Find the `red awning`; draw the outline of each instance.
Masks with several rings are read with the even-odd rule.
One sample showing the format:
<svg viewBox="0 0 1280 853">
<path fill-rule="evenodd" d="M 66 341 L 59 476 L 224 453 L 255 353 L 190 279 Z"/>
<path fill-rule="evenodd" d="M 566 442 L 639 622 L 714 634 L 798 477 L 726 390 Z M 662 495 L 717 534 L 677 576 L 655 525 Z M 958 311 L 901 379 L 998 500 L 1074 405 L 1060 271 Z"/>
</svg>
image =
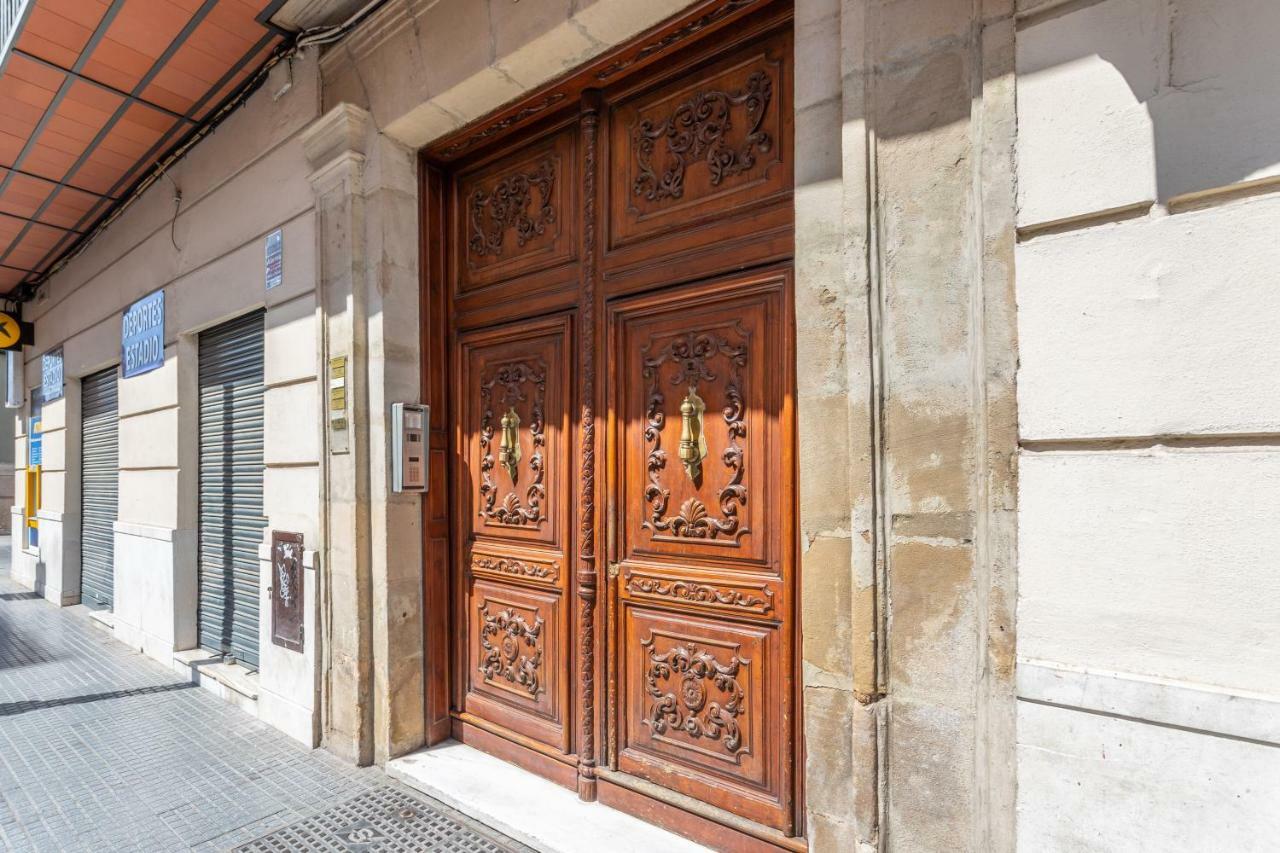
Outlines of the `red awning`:
<svg viewBox="0 0 1280 853">
<path fill-rule="evenodd" d="M 30 0 L 14 41 L 0 66 L 0 293 L 11 293 L 20 283 L 34 281 L 119 201 L 155 162 L 220 106 L 267 58 L 286 34 L 267 22 L 284 0 Z"/>
</svg>

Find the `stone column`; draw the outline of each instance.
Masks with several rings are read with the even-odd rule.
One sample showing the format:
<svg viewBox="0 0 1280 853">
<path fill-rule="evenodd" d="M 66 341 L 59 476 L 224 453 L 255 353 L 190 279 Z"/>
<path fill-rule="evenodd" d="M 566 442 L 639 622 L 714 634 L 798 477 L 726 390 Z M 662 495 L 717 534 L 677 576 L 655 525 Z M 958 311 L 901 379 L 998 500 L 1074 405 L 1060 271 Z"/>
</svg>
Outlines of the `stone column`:
<svg viewBox="0 0 1280 853">
<path fill-rule="evenodd" d="M 421 387 L 416 157 L 412 152 L 377 132 L 365 110 L 345 103 L 336 105 L 303 134 L 303 144 L 314 171 L 311 180 L 316 194 L 319 273 L 318 304 L 321 317 L 321 370 L 328 387 L 332 359 L 346 356 L 346 429 L 327 428 L 322 480 L 324 556 L 321 571 L 322 742 L 335 753 L 361 764 L 380 763 L 420 746 L 424 737 L 421 499 L 415 494 L 391 494 L 390 404 L 418 401 Z"/>
<path fill-rule="evenodd" d="M 806 751 L 805 784 L 808 842 L 812 850 L 859 850 L 877 839 L 877 728 L 882 718 L 876 658 L 877 571 L 872 420 L 872 382 L 868 332 L 869 312 L 865 262 L 866 238 L 857 214 L 866 207 L 864 168 L 857 161 L 857 144 L 864 134 L 855 119 L 846 130 L 843 61 L 841 0 L 798 0 L 796 4 L 796 177 L 795 200 L 797 368 L 803 646 L 803 686 Z M 846 136 L 854 153 L 841 149 Z"/>
<path fill-rule="evenodd" d="M 811 849 L 1008 850 L 1013 848 L 1013 567 L 1016 343 L 1013 307 L 1013 26 L 1010 0 L 796 0 L 797 113 L 796 260 L 804 631 L 807 829 Z M 832 470 L 829 459 L 848 458 L 845 470 Z"/>
<path fill-rule="evenodd" d="M 369 431 L 367 403 L 367 309 L 364 284 L 366 258 L 363 186 L 369 118 L 365 111 L 343 103 L 306 129 L 301 142 L 314 171 L 310 177 L 317 205 L 319 349 L 323 410 L 330 413 L 329 386 L 333 359 L 345 358 L 345 411 L 337 413 L 342 422 L 326 424 L 321 481 L 323 505 L 319 609 L 322 744 L 341 757 L 362 765 L 372 763 L 372 613 L 369 514 Z"/>
<path fill-rule="evenodd" d="M 417 155 L 379 132 L 370 138 L 364 186 L 368 264 L 366 269 L 368 365 L 368 413 L 371 450 L 370 462 L 372 591 L 374 755 L 378 764 L 421 747 L 425 737 L 424 651 L 444 655 L 448 650 L 424 650 L 422 498 L 416 493 L 392 494 L 390 409 L 393 402 L 421 402 L 421 339 Z M 437 489 L 445 482 L 443 477 L 430 477 Z M 443 417 L 443 412 L 431 412 L 433 420 Z"/>
</svg>

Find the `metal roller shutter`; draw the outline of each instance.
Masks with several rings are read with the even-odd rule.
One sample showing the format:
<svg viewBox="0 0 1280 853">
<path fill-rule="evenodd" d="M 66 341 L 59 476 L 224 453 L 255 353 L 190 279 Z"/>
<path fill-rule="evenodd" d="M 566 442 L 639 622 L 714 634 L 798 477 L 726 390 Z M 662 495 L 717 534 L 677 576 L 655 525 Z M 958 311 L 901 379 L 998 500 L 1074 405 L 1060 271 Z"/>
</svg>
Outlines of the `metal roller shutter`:
<svg viewBox="0 0 1280 853">
<path fill-rule="evenodd" d="M 264 314 L 260 310 L 200 334 L 199 341 L 199 422 L 200 444 L 199 473 L 199 642 L 203 648 L 231 655 L 249 667 L 259 665 L 259 575 L 258 548 L 266 522 L 263 504 L 264 366 Z"/>
<path fill-rule="evenodd" d="M 82 523 L 81 546 L 81 602 L 94 608 L 110 608 L 113 603 L 114 557 L 114 540 L 113 525 L 117 517 L 118 499 L 118 394 L 117 371 L 115 367 L 84 378 L 81 383 Z"/>
</svg>

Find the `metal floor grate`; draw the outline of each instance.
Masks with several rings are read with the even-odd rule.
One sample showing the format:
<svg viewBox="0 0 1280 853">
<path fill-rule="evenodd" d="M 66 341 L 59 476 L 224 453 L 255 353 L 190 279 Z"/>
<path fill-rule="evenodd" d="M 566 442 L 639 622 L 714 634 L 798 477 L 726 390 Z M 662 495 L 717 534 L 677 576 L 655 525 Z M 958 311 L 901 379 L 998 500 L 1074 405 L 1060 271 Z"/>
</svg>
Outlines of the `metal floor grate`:
<svg viewBox="0 0 1280 853">
<path fill-rule="evenodd" d="M 415 797 L 396 787 L 381 786 L 333 808 L 283 828 L 236 848 L 244 853 L 307 853 L 314 851 L 340 853 L 421 853 L 425 851 L 447 851 L 461 853 L 521 853 L 529 848 L 502 837 L 443 805 Z"/>
</svg>

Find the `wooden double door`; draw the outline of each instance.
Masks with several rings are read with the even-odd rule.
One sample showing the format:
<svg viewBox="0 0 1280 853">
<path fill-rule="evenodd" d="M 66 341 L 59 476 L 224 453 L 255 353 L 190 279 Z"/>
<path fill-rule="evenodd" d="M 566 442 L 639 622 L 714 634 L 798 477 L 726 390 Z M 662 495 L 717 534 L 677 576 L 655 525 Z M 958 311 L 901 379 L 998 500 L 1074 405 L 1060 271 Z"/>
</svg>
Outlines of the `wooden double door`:
<svg viewBox="0 0 1280 853">
<path fill-rule="evenodd" d="M 791 32 L 785 9 L 735 21 L 712 38 L 638 66 L 605 87 L 586 89 L 529 127 L 430 172 L 427 219 L 435 225 L 431 265 L 437 289 L 428 299 L 446 341 L 448 490 L 449 704 L 450 734 L 601 799 L 725 846 L 736 846 L 706 828 L 733 825 L 754 843 L 797 835 L 799 749 L 793 388 Z M 447 532 L 428 523 L 428 545 L 439 553 Z"/>
</svg>

